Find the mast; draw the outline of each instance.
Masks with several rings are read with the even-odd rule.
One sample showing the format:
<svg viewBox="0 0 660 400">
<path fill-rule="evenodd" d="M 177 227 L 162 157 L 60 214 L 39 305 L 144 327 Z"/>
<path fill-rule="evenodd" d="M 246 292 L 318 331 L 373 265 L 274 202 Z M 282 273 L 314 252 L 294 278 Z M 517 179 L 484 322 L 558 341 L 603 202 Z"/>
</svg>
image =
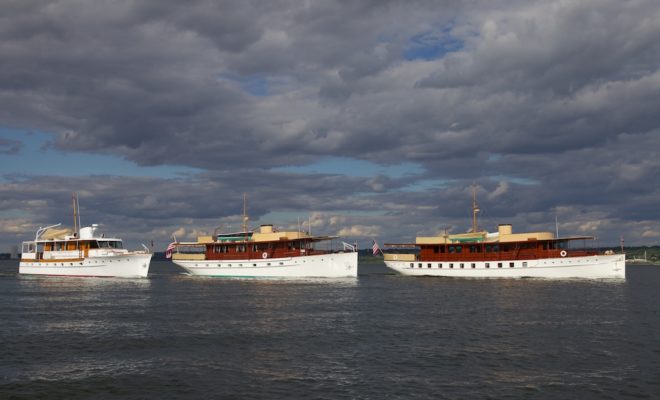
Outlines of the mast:
<svg viewBox="0 0 660 400">
<path fill-rule="evenodd" d="M 72 195 L 73 208 L 74 226 L 74 233 L 77 238 L 78 236 L 78 225 L 77 206 L 77 197 L 75 191 Z"/>
<path fill-rule="evenodd" d="M 472 221 L 472 232 L 475 233 L 478 231 L 478 226 L 477 217 L 480 210 L 478 207 L 476 199 L 476 187 L 473 186 L 473 197 L 472 212 L 473 216 Z"/>
<path fill-rule="evenodd" d="M 246 206 L 247 202 L 247 195 L 245 192 L 243 195 L 243 214 L 242 218 L 243 222 L 243 233 L 244 231 L 246 237 L 246 241 L 247 241 L 248 229 L 248 224 L 249 218 L 247 214 L 247 210 Z"/>
</svg>

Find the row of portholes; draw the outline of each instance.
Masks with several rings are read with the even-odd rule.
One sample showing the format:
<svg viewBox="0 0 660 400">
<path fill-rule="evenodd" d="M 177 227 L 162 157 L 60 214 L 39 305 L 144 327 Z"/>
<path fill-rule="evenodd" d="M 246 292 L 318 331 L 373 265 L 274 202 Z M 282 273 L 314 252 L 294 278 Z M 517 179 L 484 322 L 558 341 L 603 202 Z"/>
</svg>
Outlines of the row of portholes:
<svg viewBox="0 0 660 400">
<path fill-rule="evenodd" d="M 50 266 L 74 266 L 74 263 L 69 263 L 66 265 L 64 265 L 68 263 L 57 263 L 49 263 L 45 264 L 39 263 L 30 263 L 29 266 L 37 266 L 41 267 Z M 120 262 L 123 260 L 107 260 L 107 262 L 111 262 L 116 261 L 116 262 Z M 90 261 L 90 265 L 92 262 L 96 264 L 100 262 L 95 260 L 93 261 Z M 83 262 L 80 262 L 76 265 L 83 266 Z M 131 260 L 127 259 L 126 259 L 127 262 Z"/>
<path fill-rule="evenodd" d="M 479 268 L 484 268 L 488 269 L 492 266 L 488 262 L 483 264 L 485 265 Z M 456 263 L 448 263 L 448 268 L 453 269 Z M 464 269 L 467 265 L 464 263 L 459 263 L 459 268 Z M 436 268 L 443 269 L 443 263 L 437 263 Z M 477 268 L 476 263 L 470 263 L 470 268 L 475 269 Z M 509 267 L 514 268 L 516 263 L 513 262 L 509 262 Z M 528 262 L 522 262 L 522 267 L 524 268 L 528 267 Z M 503 263 L 499 262 L 497 264 L 497 268 L 503 268 Z M 427 268 L 433 268 L 433 263 L 427 263 Z M 423 268 L 423 263 L 418 263 L 417 268 Z M 415 263 L 410 263 L 410 268 L 415 268 Z"/>
<path fill-rule="evenodd" d="M 37 263 L 31 263 L 27 265 L 29 266 L 33 266 L 44 267 L 50 266 L 57 267 L 58 265 L 57 263 L 43 263 L 45 264 Z M 59 263 L 59 267 L 60 266 L 65 266 L 66 263 Z M 67 266 L 74 266 L 74 263 L 68 263 L 69 265 Z M 81 266 L 83 265 L 82 261 L 81 263 L 79 263 L 77 264 Z"/>
<path fill-rule="evenodd" d="M 221 264 L 216 264 L 217 267 L 226 268 L 231 267 L 234 265 L 230 263 L 225 265 Z M 251 266 L 253 267 L 264 266 L 272 266 L 272 262 L 271 264 L 270 262 L 265 265 L 258 265 L 257 263 L 253 263 Z M 237 267 L 244 267 L 244 263 L 240 263 L 235 266 Z M 279 262 L 279 265 L 282 266 L 284 265 L 284 262 Z M 208 267 L 211 265 L 201 265 L 201 267 Z M 194 264 L 195 267 L 200 267 L 200 265 L 198 264 Z M 246 266 L 249 267 L 251 267 L 250 266 Z"/>
</svg>

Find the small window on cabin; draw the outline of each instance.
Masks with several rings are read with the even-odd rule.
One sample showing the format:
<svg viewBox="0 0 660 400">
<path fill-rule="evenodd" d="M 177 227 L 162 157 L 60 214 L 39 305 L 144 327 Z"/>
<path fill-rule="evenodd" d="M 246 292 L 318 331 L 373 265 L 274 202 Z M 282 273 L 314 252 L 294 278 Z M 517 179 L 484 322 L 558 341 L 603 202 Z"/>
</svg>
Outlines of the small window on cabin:
<svg viewBox="0 0 660 400">
<path fill-rule="evenodd" d="M 462 251 L 462 246 L 456 246 L 456 253 L 461 253 Z"/>
<path fill-rule="evenodd" d="M 449 266 L 449 268 L 453 269 L 454 264 L 452 263 L 450 263 Z"/>
<path fill-rule="evenodd" d="M 502 268 L 503 264 L 502 266 L 502 263 L 498 263 L 498 268 Z"/>
<path fill-rule="evenodd" d="M 509 265 L 510 268 L 514 268 L 514 263 L 512 262 L 510 262 Z"/>
<path fill-rule="evenodd" d="M 439 254 L 439 246 L 434 246 L 433 248 L 433 252 L 437 254 L 438 252 Z"/>
<path fill-rule="evenodd" d="M 414 268 L 414 263 L 410 263 L 410 268 Z"/>
<path fill-rule="evenodd" d="M 418 268 L 422 268 L 422 263 L 418 263 Z"/>
<path fill-rule="evenodd" d="M 440 262 L 438 265 L 438 268 L 442 268 L 443 266 L 442 262 L 441 264 Z"/>
<path fill-rule="evenodd" d="M 471 266 L 471 268 L 474 268 L 472 269 L 476 268 L 476 264 L 474 263 L 472 263 Z"/>
<path fill-rule="evenodd" d="M 485 263 L 485 268 L 490 268 L 490 264 L 489 263 Z"/>
<path fill-rule="evenodd" d="M 92 249 L 98 249 L 100 247 L 98 242 L 96 241 L 90 241 L 89 244 L 89 248 Z"/>
<path fill-rule="evenodd" d="M 526 267 L 528 266 L 527 262 L 523 262 L 523 265 L 521 266 Z"/>
<path fill-rule="evenodd" d="M 257 252 L 258 250 L 258 246 L 255 244 L 252 245 L 252 250 L 253 252 Z"/>
<path fill-rule="evenodd" d="M 427 265 L 427 268 L 431 268 L 432 266 L 431 262 L 430 264 L 429 262 Z"/>
<path fill-rule="evenodd" d="M 457 252 L 455 250 L 455 246 L 448 246 L 448 251 L 449 253 L 453 253 Z"/>
<path fill-rule="evenodd" d="M 498 252 L 500 251 L 499 249 L 499 245 L 493 245 L 492 251 L 494 252 Z"/>
<path fill-rule="evenodd" d="M 464 263 L 460 263 L 460 268 L 464 268 Z"/>
</svg>

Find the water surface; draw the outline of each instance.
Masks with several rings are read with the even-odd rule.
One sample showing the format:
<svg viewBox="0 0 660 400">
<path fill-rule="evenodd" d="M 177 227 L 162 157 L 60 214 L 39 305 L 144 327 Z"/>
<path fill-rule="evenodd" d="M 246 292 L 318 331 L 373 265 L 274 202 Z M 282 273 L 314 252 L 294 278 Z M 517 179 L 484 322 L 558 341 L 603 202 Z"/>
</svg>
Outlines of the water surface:
<svg viewBox="0 0 660 400">
<path fill-rule="evenodd" d="M 318 280 L 247 280 L 189 277 L 169 262 L 152 262 L 150 279 L 67 278 L 18 276 L 16 261 L 1 261 L 0 270 L 0 399 L 158 398 L 163 399 L 211 398 L 286 399 L 505 398 L 580 398 L 585 399 L 660 398 L 660 322 L 659 303 L 660 267 L 629 265 L 626 280 L 573 280 L 412 278 L 388 275 L 382 265 L 361 265 L 358 279 Z"/>
</svg>

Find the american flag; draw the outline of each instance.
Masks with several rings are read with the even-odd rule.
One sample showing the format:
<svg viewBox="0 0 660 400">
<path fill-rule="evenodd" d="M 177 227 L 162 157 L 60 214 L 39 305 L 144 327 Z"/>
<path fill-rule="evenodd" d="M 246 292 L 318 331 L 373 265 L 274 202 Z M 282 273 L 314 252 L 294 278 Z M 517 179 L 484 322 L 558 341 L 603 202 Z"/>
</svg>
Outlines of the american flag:
<svg viewBox="0 0 660 400">
<path fill-rule="evenodd" d="M 169 244 L 166 250 L 165 255 L 166 258 L 171 258 L 172 256 L 173 251 L 175 248 L 175 242 L 173 242 Z"/>
<path fill-rule="evenodd" d="M 378 255 L 379 252 L 383 253 L 382 252 L 377 243 L 374 239 L 373 241 L 372 250 L 372 252 L 374 256 Z"/>
</svg>

